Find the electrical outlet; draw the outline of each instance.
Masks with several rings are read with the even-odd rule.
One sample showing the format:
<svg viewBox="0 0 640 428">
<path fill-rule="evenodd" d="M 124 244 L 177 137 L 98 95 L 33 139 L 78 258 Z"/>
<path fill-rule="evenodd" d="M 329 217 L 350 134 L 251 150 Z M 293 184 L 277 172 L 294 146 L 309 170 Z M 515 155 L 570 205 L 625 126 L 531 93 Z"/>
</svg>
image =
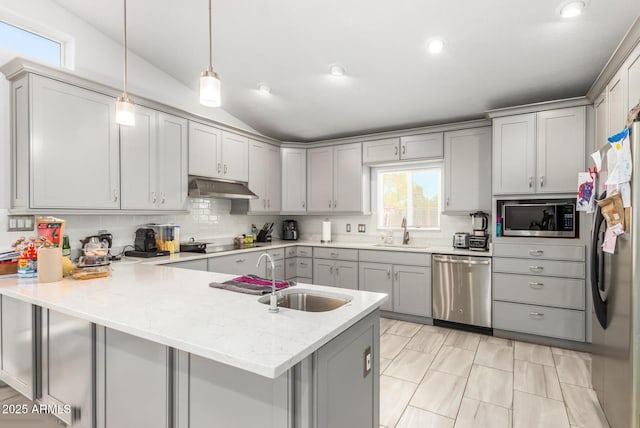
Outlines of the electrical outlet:
<svg viewBox="0 0 640 428">
<path fill-rule="evenodd" d="M 7 231 L 12 232 L 33 231 L 34 229 L 35 217 L 32 215 L 9 215 L 8 218 Z"/>
<path fill-rule="evenodd" d="M 372 368 L 372 361 L 371 348 L 370 346 L 365 349 L 363 356 L 363 377 L 365 377 L 371 372 Z"/>
<path fill-rule="evenodd" d="M 351 232 L 351 224 L 346 224 L 346 232 L 349 232 L 347 233 Z"/>
<path fill-rule="evenodd" d="M 358 224 L 358 232 L 363 233 L 367 232 L 366 231 L 366 225 L 364 224 Z"/>
</svg>

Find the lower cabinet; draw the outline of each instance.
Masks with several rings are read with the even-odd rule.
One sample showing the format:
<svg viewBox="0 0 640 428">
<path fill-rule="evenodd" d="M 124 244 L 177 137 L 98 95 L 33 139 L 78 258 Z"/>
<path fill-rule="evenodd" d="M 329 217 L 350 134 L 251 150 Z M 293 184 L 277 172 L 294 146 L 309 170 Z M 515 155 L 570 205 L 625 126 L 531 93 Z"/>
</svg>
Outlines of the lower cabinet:
<svg viewBox="0 0 640 428">
<path fill-rule="evenodd" d="M 393 311 L 393 287 L 392 272 L 393 266 L 389 264 L 363 262 L 359 262 L 359 289 L 362 290 L 381 293 L 386 293 L 389 297 L 387 301 L 379 308 L 382 310 Z"/>
<path fill-rule="evenodd" d="M 52 413 L 65 423 L 74 427 L 93 428 L 93 410 L 94 386 L 91 374 L 93 370 L 94 346 L 94 327 L 90 322 L 69 316 L 52 310 L 42 309 L 42 395 L 41 400 L 45 404 L 60 411 Z"/>
<path fill-rule="evenodd" d="M 313 258 L 313 284 L 322 285 L 344 288 L 353 289 L 358 289 L 358 262 L 341 260 L 318 259 Z"/>
<path fill-rule="evenodd" d="M 97 428 L 146 427 L 162 428 L 171 426 L 172 398 L 170 388 L 172 376 L 170 360 L 171 349 L 166 346 L 111 329 L 98 327 L 96 333 L 96 412 Z"/>
<path fill-rule="evenodd" d="M 172 263 L 166 265 L 166 266 L 176 268 L 189 269 L 193 270 L 206 271 L 208 270 L 208 259 L 198 259 L 196 260 L 191 260 Z"/>
<path fill-rule="evenodd" d="M 431 267 L 407 266 L 401 266 L 393 265 L 394 276 L 393 307 L 394 312 L 427 317 L 432 317 L 431 290 Z"/>
<path fill-rule="evenodd" d="M 38 309 L 27 303 L 2 295 L 0 299 L 0 345 L 0 379 L 31 400 L 35 398 L 37 390 L 36 382 L 37 378 L 34 372 L 36 365 L 36 334 L 34 334 Z"/>
<path fill-rule="evenodd" d="M 208 259 L 208 272 L 215 272 L 240 275 L 247 274 L 252 274 L 264 276 L 266 272 L 265 264 L 261 264 L 259 268 L 256 266 L 262 251 L 256 251 L 224 256 L 212 257 Z"/>
</svg>

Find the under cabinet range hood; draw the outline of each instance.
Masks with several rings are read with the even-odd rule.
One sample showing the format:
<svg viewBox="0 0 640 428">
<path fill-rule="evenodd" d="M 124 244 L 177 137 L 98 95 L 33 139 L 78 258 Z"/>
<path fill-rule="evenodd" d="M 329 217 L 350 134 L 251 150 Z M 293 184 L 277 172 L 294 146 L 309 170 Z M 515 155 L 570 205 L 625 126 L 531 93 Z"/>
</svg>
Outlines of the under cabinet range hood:
<svg viewBox="0 0 640 428">
<path fill-rule="evenodd" d="M 245 183 L 219 180 L 196 176 L 189 176 L 188 197 L 213 198 L 236 199 L 250 200 L 249 199 L 258 199 L 258 196 L 251 191 Z"/>
</svg>

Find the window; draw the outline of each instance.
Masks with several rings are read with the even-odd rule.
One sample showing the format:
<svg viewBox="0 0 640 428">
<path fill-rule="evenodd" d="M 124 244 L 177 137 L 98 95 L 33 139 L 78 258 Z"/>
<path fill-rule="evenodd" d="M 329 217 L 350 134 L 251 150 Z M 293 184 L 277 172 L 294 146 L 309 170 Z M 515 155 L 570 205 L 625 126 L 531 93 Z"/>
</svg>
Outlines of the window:
<svg viewBox="0 0 640 428">
<path fill-rule="evenodd" d="M 443 169 L 439 165 L 407 168 L 389 168 L 379 169 L 377 173 L 377 202 L 378 228 L 388 228 L 401 227 L 403 216 L 407 218 L 408 227 L 438 230 L 440 227 L 441 174 Z"/>
<path fill-rule="evenodd" d="M 29 57 L 44 62 L 58 66 L 62 65 L 62 44 L 58 42 L 4 22 L 0 21 L 0 47 L 16 53 L 21 56 Z"/>
</svg>

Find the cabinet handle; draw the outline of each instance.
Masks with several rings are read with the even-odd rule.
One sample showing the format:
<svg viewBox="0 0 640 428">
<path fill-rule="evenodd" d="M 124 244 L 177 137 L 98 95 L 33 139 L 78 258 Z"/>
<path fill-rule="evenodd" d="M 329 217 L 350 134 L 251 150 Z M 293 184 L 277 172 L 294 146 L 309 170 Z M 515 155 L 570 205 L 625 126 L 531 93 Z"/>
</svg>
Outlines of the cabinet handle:
<svg viewBox="0 0 640 428">
<path fill-rule="evenodd" d="M 328 207 L 331 208 L 332 206 L 332 202 L 330 199 L 329 202 Z"/>
<path fill-rule="evenodd" d="M 332 265 L 330 268 L 330 274 L 333 275 L 333 271 L 334 269 Z"/>
<path fill-rule="evenodd" d="M 270 200 L 267 200 L 267 207 L 270 208 Z"/>
<path fill-rule="evenodd" d="M 163 192 L 161 192 L 161 204 L 164 204 L 166 201 L 166 194 Z"/>
<path fill-rule="evenodd" d="M 337 201 L 334 200 L 333 207 L 336 208 L 337 206 Z"/>
<path fill-rule="evenodd" d="M 153 203 L 155 204 L 157 201 L 157 197 L 156 192 L 151 192 L 151 196 L 152 202 Z"/>
<path fill-rule="evenodd" d="M 305 208 L 305 204 L 306 206 L 305 202 L 302 202 L 302 208 Z"/>
<path fill-rule="evenodd" d="M 245 261 L 245 259 L 236 259 L 235 262 L 238 263 L 244 263 Z"/>
<path fill-rule="evenodd" d="M 533 177 L 531 176 L 529 176 L 528 180 L 528 184 L 530 188 L 533 186 Z"/>
<path fill-rule="evenodd" d="M 406 154 L 406 145 L 402 145 L 402 153 L 403 155 Z"/>
<path fill-rule="evenodd" d="M 536 289 L 540 289 L 544 287 L 544 284 L 539 282 L 529 282 L 530 289 L 531 288 Z"/>
<path fill-rule="evenodd" d="M 390 279 L 391 277 L 391 269 L 388 269 L 387 272 L 387 278 Z"/>
<path fill-rule="evenodd" d="M 331 252 L 330 255 L 332 258 L 336 258 L 340 255 L 337 253 Z"/>
<path fill-rule="evenodd" d="M 544 176 L 542 176 L 544 175 L 540 176 L 540 186 L 543 187 L 544 185 Z"/>
<path fill-rule="evenodd" d="M 394 155 L 397 156 L 398 154 L 398 148 L 397 144 L 394 148 Z"/>
<path fill-rule="evenodd" d="M 217 173 L 220 174 L 221 172 L 221 163 L 217 163 Z"/>
<path fill-rule="evenodd" d="M 279 257 L 280 255 L 280 253 L 273 253 L 273 257 Z"/>
<path fill-rule="evenodd" d="M 394 276 L 394 277 L 397 282 L 398 278 L 398 271 L 395 271 Z"/>
<path fill-rule="evenodd" d="M 541 266 L 529 266 L 529 269 L 534 272 L 541 272 L 545 269 Z"/>
<path fill-rule="evenodd" d="M 544 251 L 545 250 L 535 249 L 530 249 L 529 252 L 530 255 L 533 256 L 539 256 L 543 255 Z"/>
<path fill-rule="evenodd" d="M 337 276 L 339 273 L 339 267 L 336 267 L 335 271 Z"/>
<path fill-rule="evenodd" d="M 224 164 L 224 175 L 226 175 L 228 171 L 228 167 L 227 164 Z"/>
<path fill-rule="evenodd" d="M 544 313 L 531 311 L 530 313 L 529 311 L 530 318 L 535 319 L 542 319 L 544 315 Z"/>
<path fill-rule="evenodd" d="M 119 192 L 116 190 L 114 190 L 113 193 L 113 200 L 114 202 L 118 202 L 119 196 Z"/>
<path fill-rule="evenodd" d="M 303 267 L 309 266 L 308 265 L 308 264 L 304 262 L 300 262 L 300 266 Z"/>
<path fill-rule="evenodd" d="M 263 199 L 263 208 L 267 209 L 266 208 L 266 200 Z"/>
<path fill-rule="evenodd" d="M 450 199 L 448 196 L 446 199 L 446 206 L 449 206 L 450 200 Z"/>
</svg>

